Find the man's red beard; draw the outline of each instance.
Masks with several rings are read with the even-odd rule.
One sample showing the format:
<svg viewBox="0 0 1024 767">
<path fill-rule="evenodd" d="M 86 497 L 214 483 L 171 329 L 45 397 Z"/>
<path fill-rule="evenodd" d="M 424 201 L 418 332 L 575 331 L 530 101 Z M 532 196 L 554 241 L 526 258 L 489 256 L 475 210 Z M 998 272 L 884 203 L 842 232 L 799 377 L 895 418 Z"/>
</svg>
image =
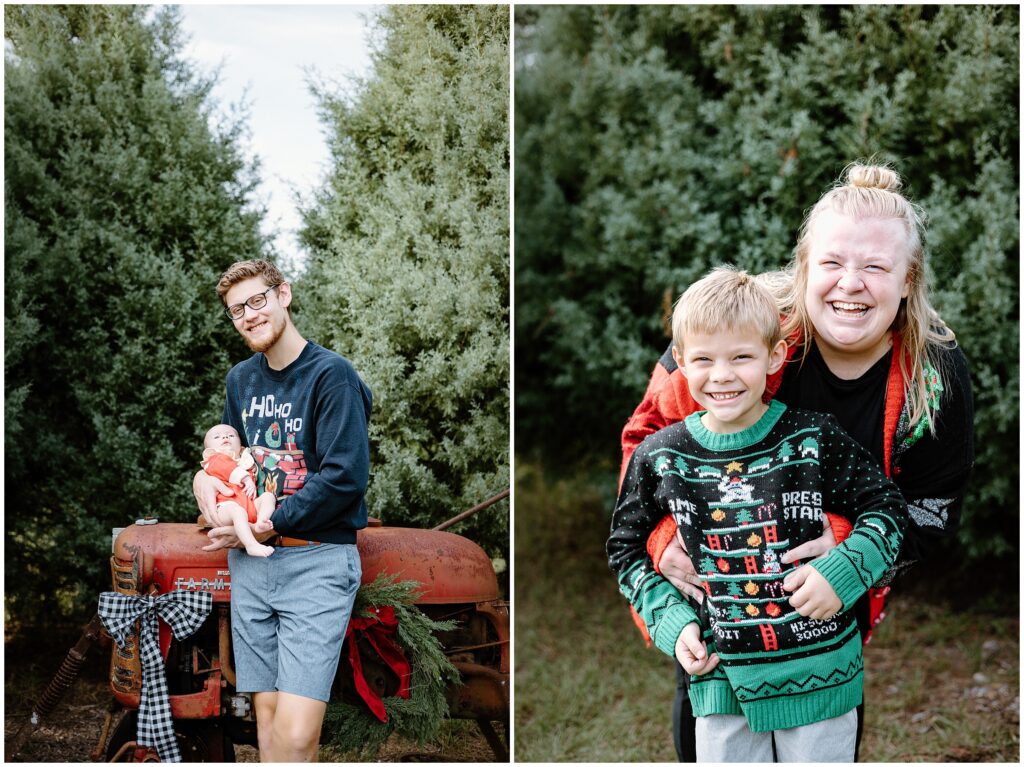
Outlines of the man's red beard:
<svg viewBox="0 0 1024 767">
<path fill-rule="evenodd" d="M 243 335 L 244 340 L 251 350 L 258 353 L 264 353 L 275 345 L 284 333 L 286 326 L 286 322 L 282 322 L 279 327 L 274 326 L 273 322 L 268 320 L 272 331 L 270 336 L 264 340 L 258 341 L 251 340 L 249 336 Z"/>
</svg>

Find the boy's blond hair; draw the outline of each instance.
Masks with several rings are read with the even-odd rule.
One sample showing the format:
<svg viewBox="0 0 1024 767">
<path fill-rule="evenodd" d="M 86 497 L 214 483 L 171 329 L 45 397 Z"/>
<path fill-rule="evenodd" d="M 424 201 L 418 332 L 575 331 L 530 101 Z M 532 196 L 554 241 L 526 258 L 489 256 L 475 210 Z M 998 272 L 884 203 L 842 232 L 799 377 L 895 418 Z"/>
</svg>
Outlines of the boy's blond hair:
<svg viewBox="0 0 1024 767">
<path fill-rule="evenodd" d="M 761 338 L 767 349 L 772 350 L 782 337 L 779 314 L 776 302 L 769 290 L 747 272 L 730 266 L 716 268 L 688 288 L 675 304 L 672 321 L 673 345 L 679 354 L 683 353 L 684 339 L 691 334 L 712 334 L 728 330 L 751 330 Z"/>
</svg>

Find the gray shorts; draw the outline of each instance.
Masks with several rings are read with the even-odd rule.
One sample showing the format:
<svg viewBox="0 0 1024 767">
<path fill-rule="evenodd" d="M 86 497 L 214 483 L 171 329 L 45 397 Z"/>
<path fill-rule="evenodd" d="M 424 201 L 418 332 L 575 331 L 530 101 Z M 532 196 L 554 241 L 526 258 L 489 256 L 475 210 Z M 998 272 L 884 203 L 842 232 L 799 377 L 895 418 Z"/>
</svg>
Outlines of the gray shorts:
<svg viewBox="0 0 1024 767">
<path fill-rule="evenodd" d="M 769 763 L 773 762 L 773 739 L 778 762 L 854 762 L 858 711 L 854 709 L 840 716 L 798 727 L 758 733 L 752 732 L 743 716 L 719 714 L 696 718 L 696 755 L 698 763 Z"/>
<path fill-rule="evenodd" d="M 242 549 L 230 549 L 228 558 L 232 584 L 231 605 L 233 652 L 239 692 L 285 692 L 328 702 L 347 627 L 361 579 L 361 564 L 356 544 L 312 544 L 306 546 L 280 547 L 269 557 L 251 557 Z"/>
</svg>

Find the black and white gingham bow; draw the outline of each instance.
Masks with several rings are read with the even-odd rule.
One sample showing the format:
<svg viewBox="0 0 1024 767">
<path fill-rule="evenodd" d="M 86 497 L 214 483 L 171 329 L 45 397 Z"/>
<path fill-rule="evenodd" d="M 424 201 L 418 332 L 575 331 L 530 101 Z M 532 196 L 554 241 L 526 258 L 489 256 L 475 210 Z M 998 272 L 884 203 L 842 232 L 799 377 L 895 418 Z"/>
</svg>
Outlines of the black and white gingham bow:
<svg viewBox="0 0 1024 767">
<path fill-rule="evenodd" d="M 161 762 L 180 762 L 182 758 L 176 742 L 164 667 L 159 648 L 157 617 L 162 618 L 170 627 L 175 638 L 181 640 L 193 634 L 202 624 L 212 608 L 213 596 L 210 592 L 176 590 L 159 596 L 137 596 L 111 592 L 101 593 L 99 600 L 98 613 L 104 626 L 120 648 L 124 648 L 135 623 L 140 618 L 139 644 L 143 677 L 138 715 L 137 745 L 156 748 Z"/>
</svg>

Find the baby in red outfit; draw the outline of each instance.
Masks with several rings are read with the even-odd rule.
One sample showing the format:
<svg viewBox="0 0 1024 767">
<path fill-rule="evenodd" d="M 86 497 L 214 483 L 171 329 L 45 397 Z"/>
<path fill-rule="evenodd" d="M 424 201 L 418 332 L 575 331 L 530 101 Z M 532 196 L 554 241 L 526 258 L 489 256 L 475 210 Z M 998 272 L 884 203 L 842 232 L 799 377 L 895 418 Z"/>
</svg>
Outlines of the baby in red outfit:
<svg viewBox="0 0 1024 767">
<path fill-rule="evenodd" d="M 249 555 L 266 557 L 273 553 L 275 548 L 258 543 L 253 534 L 253 529 L 261 533 L 274 529 L 270 518 L 276 507 L 276 497 L 272 492 L 266 491 L 257 498 L 254 474 L 255 462 L 247 447 L 243 450 L 238 432 L 229 425 L 220 424 L 209 430 L 205 436 L 202 465 L 205 472 L 227 484 L 232 490 L 231 494 L 217 493 L 217 510 L 225 512 L 230 516 L 236 535 Z M 250 522 L 255 523 L 254 528 L 250 529 Z"/>
</svg>

